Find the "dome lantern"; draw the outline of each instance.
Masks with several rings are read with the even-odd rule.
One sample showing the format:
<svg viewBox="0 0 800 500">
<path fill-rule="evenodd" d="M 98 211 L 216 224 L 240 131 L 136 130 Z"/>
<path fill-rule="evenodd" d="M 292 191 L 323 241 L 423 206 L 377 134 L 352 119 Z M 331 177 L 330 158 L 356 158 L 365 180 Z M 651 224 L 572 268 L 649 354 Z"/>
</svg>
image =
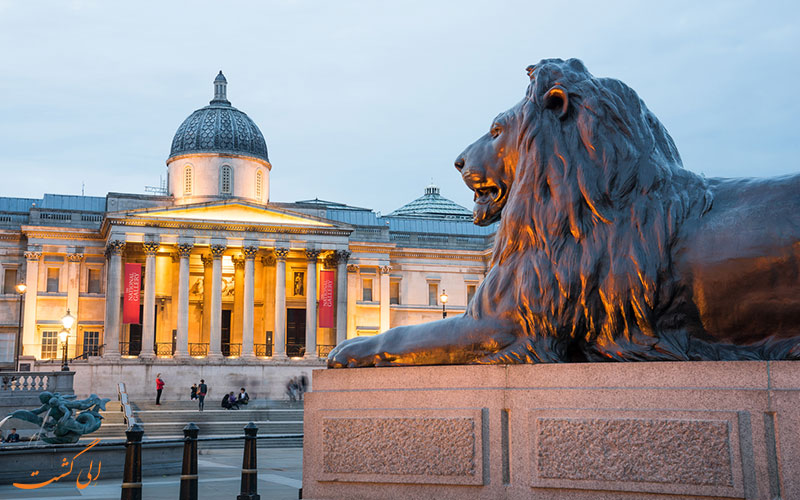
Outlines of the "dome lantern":
<svg viewBox="0 0 800 500">
<path fill-rule="evenodd" d="M 227 81 L 221 70 L 217 76 L 214 81 L 214 98 L 210 102 L 211 105 L 217 104 L 230 106 L 232 104 L 227 100 L 226 93 Z"/>
</svg>

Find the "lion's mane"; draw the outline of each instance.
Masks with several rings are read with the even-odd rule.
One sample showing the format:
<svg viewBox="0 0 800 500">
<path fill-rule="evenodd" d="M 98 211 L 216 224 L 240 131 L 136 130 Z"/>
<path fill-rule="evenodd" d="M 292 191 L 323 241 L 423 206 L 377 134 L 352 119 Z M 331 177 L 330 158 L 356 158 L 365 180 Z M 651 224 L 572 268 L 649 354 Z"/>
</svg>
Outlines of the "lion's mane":
<svg viewBox="0 0 800 500">
<path fill-rule="evenodd" d="M 684 222 L 691 215 L 700 216 L 711 208 L 712 196 L 705 179 L 683 169 L 678 151 L 664 127 L 633 90 L 619 80 L 593 77 L 579 60 L 545 60 L 528 69 L 532 79 L 526 97 L 515 110 L 521 123 L 516 144 L 520 157 L 496 235 L 491 269 L 466 312 L 476 318 L 499 315 L 518 324 L 518 342 L 488 359 L 497 362 L 522 362 L 575 359 L 599 360 L 685 359 L 689 356 L 679 314 L 677 284 L 672 275 L 671 254 Z M 569 107 L 565 117 L 545 107 L 543 96 L 555 84 L 567 89 Z"/>
</svg>

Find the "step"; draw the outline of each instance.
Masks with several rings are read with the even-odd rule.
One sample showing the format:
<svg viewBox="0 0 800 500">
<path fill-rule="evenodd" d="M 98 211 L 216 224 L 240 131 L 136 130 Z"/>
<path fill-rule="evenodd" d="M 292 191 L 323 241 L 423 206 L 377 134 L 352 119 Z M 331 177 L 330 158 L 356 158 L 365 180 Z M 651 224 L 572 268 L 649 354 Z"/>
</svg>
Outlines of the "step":
<svg viewBox="0 0 800 500">
<path fill-rule="evenodd" d="M 154 401 L 132 401 L 131 403 L 133 410 L 153 410 L 166 409 L 189 410 L 198 408 L 198 402 L 189 400 L 162 400 L 162 405 L 156 405 Z M 251 399 L 247 406 L 248 408 L 259 409 L 290 409 L 303 410 L 303 402 L 293 402 L 281 400 Z M 220 397 L 206 398 L 205 403 L 206 407 L 220 407 L 221 395 Z"/>
<path fill-rule="evenodd" d="M 181 421 L 195 421 L 226 420 L 233 418 L 240 420 L 281 421 L 303 421 L 303 414 L 302 410 L 223 410 L 206 410 L 202 412 L 195 410 L 142 410 L 133 412 L 133 416 L 139 420 L 146 422 Z"/>
<path fill-rule="evenodd" d="M 216 435 L 243 435 L 243 429 L 250 421 L 228 421 L 225 422 L 197 423 L 201 437 Z M 178 437 L 183 437 L 183 430 L 187 423 L 183 422 L 148 423 L 142 422 L 145 432 L 145 436 Z M 259 428 L 259 434 L 303 434 L 303 422 L 284 422 L 280 423 L 255 421 L 255 425 Z M 105 424 L 91 435 L 92 437 L 107 438 L 111 437 L 124 438 L 127 428 L 125 424 Z"/>
</svg>

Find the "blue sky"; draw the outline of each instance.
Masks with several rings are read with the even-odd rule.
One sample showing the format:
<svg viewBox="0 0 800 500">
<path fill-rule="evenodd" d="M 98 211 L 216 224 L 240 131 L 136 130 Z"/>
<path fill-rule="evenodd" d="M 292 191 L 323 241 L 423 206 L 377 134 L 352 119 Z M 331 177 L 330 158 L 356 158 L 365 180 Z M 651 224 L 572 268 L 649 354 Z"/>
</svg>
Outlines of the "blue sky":
<svg viewBox="0 0 800 500">
<path fill-rule="evenodd" d="M 528 81 L 523 68 L 546 57 L 579 57 L 595 75 L 619 78 L 634 88 L 670 131 L 688 169 L 710 176 L 771 176 L 800 172 L 800 100 L 795 98 L 800 78 L 800 4 L 789 2 L 534 2 L 437 2 L 278 1 L 274 2 L 172 2 L 0 1 L 0 165 L 4 180 L 0 196 L 40 196 L 46 192 L 73 194 L 105 195 L 108 191 L 137 192 L 166 176 L 165 162 L 173 134 L 185 117 L 211 100 L 213 76 L 222 68 L 228 79 L 228 98 L 258 124 L 266 138 L 272 163 L 271 200 L 292 201 L 316 197 L 370 207 L 386 213 L 421 195 L 432 178 L 445 196 L 471 208 L 471 195 L 451 165 L 459 152 L 487 130 L 493 117 L 522 98 Z"/>
</svg>

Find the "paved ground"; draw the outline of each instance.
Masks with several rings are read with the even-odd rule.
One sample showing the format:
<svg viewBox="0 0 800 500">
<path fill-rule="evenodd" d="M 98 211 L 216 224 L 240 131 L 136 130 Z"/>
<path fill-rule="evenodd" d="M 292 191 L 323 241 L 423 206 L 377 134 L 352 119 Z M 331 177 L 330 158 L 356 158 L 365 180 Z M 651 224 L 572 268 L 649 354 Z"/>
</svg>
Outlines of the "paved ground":
<svg viewBox="0 0 800 500">
<path fill-rule="evenodd" d="M 258 457 L 259 478 L 258 491 L 262 499 L 294 500 L 298 498 L 298 491 L 301 486 L 302 466 L 302 448 L 279 448 L 275 449 L 259 448 Z M 199 483 L 199 499 L 222 500 L 235 498 L 239 492 L 241 476 L 242 448 L 202 450 L 198 457 Z M 82 490 L 77 489 L 74 479 L 62 484 L 60 481 L 35 490 L 22 490 L 10 485 L 0 485 L 0 500 L 21 500 L 25 499 L 50 500 L 86 499 L 99 500 L 119 499 L 121 479 L 113 480 L 103 480 L 101 471 L 100 480 Z M 177 500 L 179 496 L 180 475 L 173 476 L 145 477 L 143 481 L 143 500 Z"/>
</svg>

